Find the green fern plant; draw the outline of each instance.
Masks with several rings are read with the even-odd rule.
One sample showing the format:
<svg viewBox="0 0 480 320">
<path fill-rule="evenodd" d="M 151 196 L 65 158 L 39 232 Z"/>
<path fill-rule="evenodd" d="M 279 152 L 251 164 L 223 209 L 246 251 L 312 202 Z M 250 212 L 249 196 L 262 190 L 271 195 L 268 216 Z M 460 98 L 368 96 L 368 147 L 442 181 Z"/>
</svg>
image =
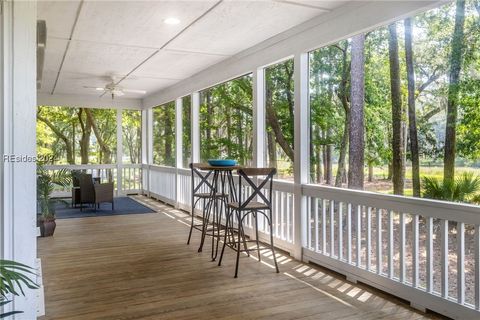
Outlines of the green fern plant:
<svg viewBox="0 0 480 320">
<path fill-rule="evenodd" d="M 29 278 L 29 276 L 35 275 L 34 270 L 28 266 L 11 260 L 0 260 L 0 307 L 1 307 L 11 302 L 8 298 L 9 294 L 16 296 L 25 295 L 23 288 L 24 287 L 31 289 L 38 289 L 39 287 L 34 281 Z M 11 311 L 4 313 L 0 313 L 0 320 L 14 314 L 22 313 L 22 311 Z"/>
<path fill-rule="evenodd" d="M 480 177 L 472 175 L 474 173 L 465 173 L 454 180 L 450 180 L 444 181 L 437 178 L 423 176 L 423 189 L 424 187 L 423 197 L 433 199 L 443 200 L 455 202 L 459 202 L 480 203 Z"/>
</svg>

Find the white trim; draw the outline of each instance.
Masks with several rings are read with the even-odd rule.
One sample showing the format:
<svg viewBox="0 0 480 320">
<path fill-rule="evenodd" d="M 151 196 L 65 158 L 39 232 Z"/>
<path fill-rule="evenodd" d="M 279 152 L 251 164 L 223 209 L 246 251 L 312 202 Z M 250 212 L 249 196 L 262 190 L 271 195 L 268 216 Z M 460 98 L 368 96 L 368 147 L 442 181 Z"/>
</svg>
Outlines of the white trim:
<svg viewBox="0 0 480 320">
<path fill-rule="evenodd" d="M 117 179 L 117 196 L 122 194 L 123 186 L 122 187 L 123 182 L 122 177 L 123 172 L 122 168 L 123 160 L 123 139 L 122 116 L 122 110 L 117 108 L 116 119 L 116 129 L 117 141 L 116 145 L 117 149 L 116 159 Z"/>
<path fill-rule="evenodd" d="M 37 93 L 37 105 L 54 106 L 77 107 L 100 108 L 132 109 L 142 110 L 142 99 L 136 99 L 116 97 L 113 100 L 109 95 L 105 95 L 101 98 L 95 95 L 58 94 L 53 95 L 45 93 Z"/>
<path fill-rule="evenodd" d="M 200 162 L 200 96 L 199 92 L 195 92 L 191 94 L 191 123 L 191 136 L 192 158 L 192 163 Z"/>
<path fill-rule="evenodd" d="M 36 1 L 2 1 L 0 36 L 1 49 L 0 54 L 1 83 L 0 108 L 0 148 L 3 154 L 12 154 L 32 156 L 36 156 L 36 77 L 35 73 L 36 67 Z M 14 163 L 10 162 L 4 162 L 2 157 L 0 169 L 0 220 L 1 224 L 0 237 L 0 257 L 17 261 L 35 268 L 36 264 L 36 164 L 31 162 Z M 34 319 L 36 315 L 37 296 L 34 290 L 25 289 L 26 296 L 13 297 L 13 303 L 7 305 L 3 310 L 8 311 L 13 309 L 25 311 L 22 315 L 15 318 Z"/>
<path fill-rule="evenodd" d="M 263 167 L 265 164 L 265 130 L 266 126 L 265 111 L 265 72 L 264 68 L 258 68 L 252 75 L 252 85 L 253 93 L 252 91 L 253 125 L 253 165 L 257 167 Z"/>
<path fill-rule="evenodd" d="M 294 239 L 295 247 L 294 256 L 298 259 L 302 259 L 302 248 L 306 245 L 306 241 L 307 219 L 307 207 L 306 198 L 302 193 L 301 185 L 307 182 L 309 165 L 308 152 L 309 147 L 308 142 L 308 118 L 309 114 L 308 105 L 308 88 L 309 84 L 308 59 L 308 53 L 297 53 L 294 58 L 294 95 L 295 99 L 294 116 L 294 160 L 294 179 L 295 183 L 294 188 Z"/>
</svg>

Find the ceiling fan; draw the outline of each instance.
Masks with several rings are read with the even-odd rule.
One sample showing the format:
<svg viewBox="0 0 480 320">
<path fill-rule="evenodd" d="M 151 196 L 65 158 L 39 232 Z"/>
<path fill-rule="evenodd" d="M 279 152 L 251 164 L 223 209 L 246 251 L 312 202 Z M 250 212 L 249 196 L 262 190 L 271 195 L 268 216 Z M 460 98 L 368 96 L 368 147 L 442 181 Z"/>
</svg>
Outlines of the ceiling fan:
<svg viewBox="0 0 480 320">
<path fill-rule="evenodd" d="M 84 88 L 93 89 L 94 89 L 98 91 L 103 92 L 101 95 L 107 94 L 111 95 L 112 99 L 116 97 L 120 97 L 126 94 L 131 93 L 144 94 L 148 91 L 143 90 L 129 89 L 124 88 L 116 83 L 114 78 L 111 78 L 111 82 L 106 84 L 104 87 L 98 87 L 84 86 Z"/>
</svg>

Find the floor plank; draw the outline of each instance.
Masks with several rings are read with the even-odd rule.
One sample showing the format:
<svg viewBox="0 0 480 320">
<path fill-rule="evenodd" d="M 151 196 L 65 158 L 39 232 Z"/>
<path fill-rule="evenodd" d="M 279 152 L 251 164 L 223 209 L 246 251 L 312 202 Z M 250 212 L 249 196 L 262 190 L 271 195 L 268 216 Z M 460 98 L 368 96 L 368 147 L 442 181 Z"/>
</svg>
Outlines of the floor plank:
<svg viewBox="0 0 480 320">
<path fill-rule="evenodd" d="M 324 269 L 302 263 L 284 255 L 280 259 L 280 275 L 274 272 L 271 258 L 265 251 L 262 263 L 246 256 L 241 259 L 239 278 L 233 279 L 235 255 L 231 250 L 227 250 L 222 268 L 210 261 L 210 253 L 207 246 L 203 253 L 196 253 L 200 235 L 195 232 L 191 246 L 186 245 L 188 230 L 188 217 L 185 213 L 144 197 L 136 197 L 158 212 L 149 214 L 57 220 L 57 229 L 54 237 L 38 239 L 39 255 L 42 261 L 46 301 L 46 315 L 44 319 L 277 319 L 433 319 L 434 315 L 425 315 L 417 312 L 399 301 L 370 288 L 349 283 L 341 277 Z"/>
</svg>

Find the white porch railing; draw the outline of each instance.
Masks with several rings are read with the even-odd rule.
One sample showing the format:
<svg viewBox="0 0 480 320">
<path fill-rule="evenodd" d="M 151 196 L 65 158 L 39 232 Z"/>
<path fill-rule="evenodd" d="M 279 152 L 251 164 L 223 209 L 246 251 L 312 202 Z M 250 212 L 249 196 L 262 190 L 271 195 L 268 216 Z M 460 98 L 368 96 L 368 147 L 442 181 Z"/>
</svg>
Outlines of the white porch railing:
<svg viewBox="0 0 480 320">
<path fill-rule="evenodd" d="M 139 193 L 143 190 L 142 164 L 125 164 L 121 165 L 113 164 L 100 164 L 98 165 L 44 165 L 45 169 L 51 172 L 57 171 L 62 169 L 83 171 L 90 174 L 94 177 L 100 177 L 102 181 L 113 181 L 117 195 Z M 59 197 L 67 196 L 71 196 L 71 191 L 70 186 L 66 188 L 56 188 L 53 195 Z M 118 182 L 120 178 L 120 185 Z"/>
<path fill-rule="evenodd" d="M 480 272 L 479 262 L 480 242 L 479 238 L 480 208 L 475 206 L 357 191 L 314 185 L 303 185 L 302 192 L 307 198 L 307 241 L 303 255 L 309 260 L 331 268 L 346 275 L 350 279 L 359 280 L 410 301 L 416 307 L 433 310 L 454 318 L 473 319 L 479 317 L 480 286 L 479 288 Z"/>
</svg>

